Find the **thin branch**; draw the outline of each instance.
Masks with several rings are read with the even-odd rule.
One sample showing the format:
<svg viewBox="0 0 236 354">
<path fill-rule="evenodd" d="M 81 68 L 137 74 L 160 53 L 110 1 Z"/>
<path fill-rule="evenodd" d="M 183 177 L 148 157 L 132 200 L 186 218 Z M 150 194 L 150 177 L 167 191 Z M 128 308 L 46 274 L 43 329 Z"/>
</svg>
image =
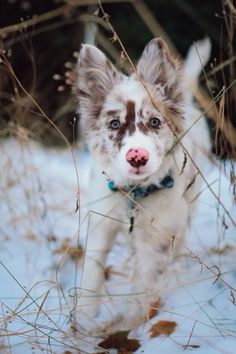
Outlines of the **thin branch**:
<svg viewBox="0 0 236 354">
<path fill-rule="evenodd" d="M 95 4 L 97 4 L 97 0 L 69 0 L 67 3 L 55 9 L 42 14 L 33 16 L 32 18 L 12 25 L 0 28 L 0 37 L 4 37 L 9 34 L 12 33 L 19 31 L 22 31 L 39 24 L 50 20 L 60 16 L 65 16 L 65 15 L 70 13 L 73 9 L 77 7 Z M 129 0 L 103 0 L 104 3 L 106 3 L 127 2 Z"/>
<path fill-rule="evenodd" d="M 8 26 L 1 28 L 0 29 L 0 37 L 4 37 L 9 34 L 12 33 L 23 30 L 25 30 L 29 27 L 31 27 L 41 23 L 52 19 L 65 14 L 66 13 L 70 10 L 71 10 L 71 6 L 68 2 L 66 4 L 56 9 L 49 11 L 38 16 L 36 15 L 34 16 L 30 19 Z"/>
</svg>

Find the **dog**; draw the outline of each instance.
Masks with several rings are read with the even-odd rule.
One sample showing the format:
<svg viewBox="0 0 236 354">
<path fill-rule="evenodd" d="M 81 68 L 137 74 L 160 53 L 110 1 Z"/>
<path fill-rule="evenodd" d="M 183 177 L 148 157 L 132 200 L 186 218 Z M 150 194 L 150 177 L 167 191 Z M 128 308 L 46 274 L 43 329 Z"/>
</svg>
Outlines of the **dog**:
<svg viewBox="0 0 236 354">
<path fill-rule="evenodd" d="M 88 202 L 94 202 L 90 217 L 89 227 L 86 243 L 80 294 L 78 308 L 91 318 L 96 315 L 104 286 L 104 271 L 107 258 L 119 232 L 124 235 L 128 247 L 132 248 L 131 294 L 140 293 L 147 295 L 136 299 L 136 306 L 132 311 L 130 301 L 125 302 L 123 308 L 110 325 L 109 330 L 114 332 L 119 329 L 130 328 L 146 320 L 150 304 L 158 298 L 161 290 L 161 281 L 175 258 L 184 247 L 186 234 L 194 209 L 194 201 L 202 186 L 202 177 L 210 147 L 210 141 L 205 120 L 198 108 L 194 106 L 193 91 L 197 84 L 199 76 L 210 55 L 210 44 L 208 39 L 198 42 L 190 48 L 186 61 L 181 64 L 174 58 L 165 42 L 160 38 L 155 38 L 147 44 L 133 72 L 128 76 L 118 71 L 108 58 L 95 46 L 84 44 L 81 48 L 76 71 L 76 84 L 75 91 L 78 99 L 81 129 L 86 138 L 93 163 L 89 189 Z"/>
</svg>

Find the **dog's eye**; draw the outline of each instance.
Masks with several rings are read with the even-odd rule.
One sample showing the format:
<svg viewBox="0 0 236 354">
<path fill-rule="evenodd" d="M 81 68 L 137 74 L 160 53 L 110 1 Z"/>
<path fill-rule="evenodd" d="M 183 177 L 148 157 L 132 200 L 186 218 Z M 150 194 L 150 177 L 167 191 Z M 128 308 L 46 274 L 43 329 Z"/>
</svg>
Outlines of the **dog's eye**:
<svg viewBox="0 0 236 354">
<path fill-rule="evenodd" d="M 151 119 L 150 122 L 151 127 L 156 128 L 158 128 L 160 126 L 161 122 L 157 117 L 155 117 Z"/>
<path fill-rule="evenodd" d="M 113 119 L 110 123 L 110 127 L 113 129 L 119 129 L 121 125 L 120 121 L 117 119 Z"/>
</svg>

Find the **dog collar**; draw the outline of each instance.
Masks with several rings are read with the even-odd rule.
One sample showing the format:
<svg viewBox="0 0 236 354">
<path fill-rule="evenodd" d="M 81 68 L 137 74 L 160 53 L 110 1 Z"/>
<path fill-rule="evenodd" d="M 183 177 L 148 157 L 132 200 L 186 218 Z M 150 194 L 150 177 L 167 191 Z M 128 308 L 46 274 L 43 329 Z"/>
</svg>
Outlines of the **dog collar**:
<svg viewBox="0 0 236 354">
<path fill-rule="evenodd" d="M 148 195 L 166 188 L 172 188 L 174 184 L 174 182 L 173 178 L 169 175 L 168 175 L 164 177 L 164 178 L 160 183 L 160 185 L 151 184 L 146 187 L 140 186 L 136 187 L 132 185 L 117 186 L 111 179 L 108 183 L 108 186 L 110 190 L 115 192 L 119 190 L 122 191 L 129 193 L 131 198 L 129 203 L 130 209 L 132 212 L 135 208 L 135 202 L 137 197 L 147 197 Z M 134 223 L 134 214 L 132 213 L 131 217 L 130 215 L 130 220 L 129 233 L 131 233 L 133 229 Z"/>
</svg>

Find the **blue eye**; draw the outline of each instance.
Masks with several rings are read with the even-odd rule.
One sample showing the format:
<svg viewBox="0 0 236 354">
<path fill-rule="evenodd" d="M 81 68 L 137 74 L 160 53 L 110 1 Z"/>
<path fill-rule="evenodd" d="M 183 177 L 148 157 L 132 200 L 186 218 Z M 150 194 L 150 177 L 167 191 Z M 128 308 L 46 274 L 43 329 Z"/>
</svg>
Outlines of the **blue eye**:
<svg viewBox="0 0 236 354">
<path fill-rule="evenodd" d="M 113 129 L 119 129 L 121 125 L 120 121 L 117 119 L 115 119 L 110 122 L 110 127 Z"/>
<path fill-rule="evenodd" d="M 155 117 L 151 119 L 150 122 L 151 127 L 155 128 L 159 128 L 159 127 L 161 123 L 161 121 L 157 118 Z"/>
</svg>

